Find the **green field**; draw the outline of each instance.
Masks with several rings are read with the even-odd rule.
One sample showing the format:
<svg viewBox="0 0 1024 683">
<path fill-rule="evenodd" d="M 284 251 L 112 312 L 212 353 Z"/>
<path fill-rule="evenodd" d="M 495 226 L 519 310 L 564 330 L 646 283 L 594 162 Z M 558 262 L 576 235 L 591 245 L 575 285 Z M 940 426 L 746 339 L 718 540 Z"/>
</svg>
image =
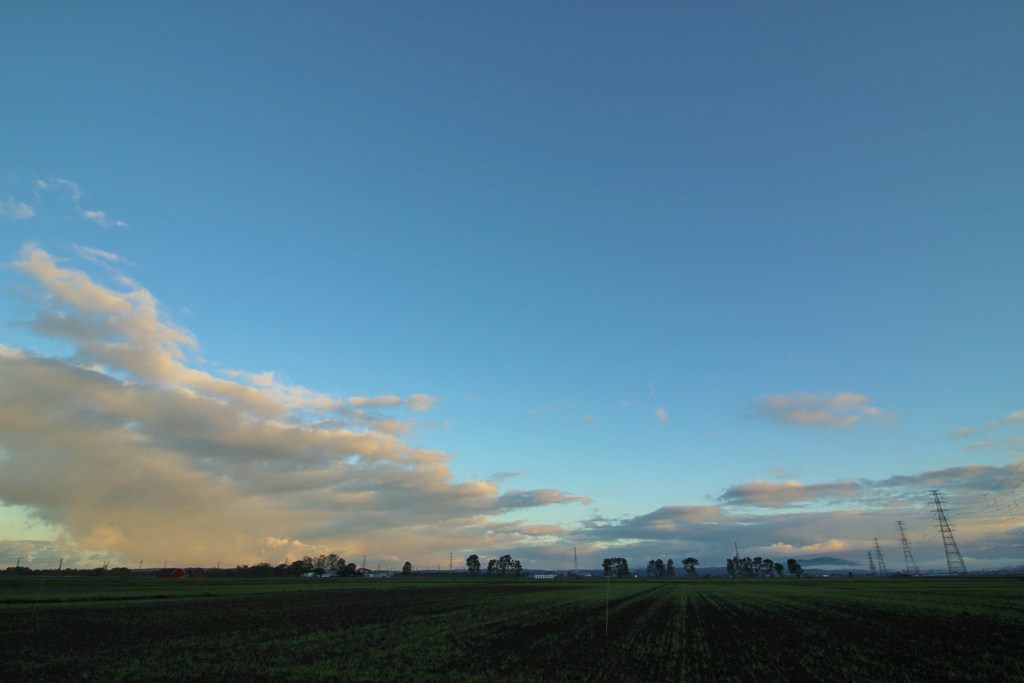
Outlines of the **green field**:
<svg viewBox="0 0 1024 683">
<path fill-rule="evenodd" d="M 152 579 L 52 578 L 0 579 L 0 680 L 85 679 L 144 680 L 245 677 L 254 679 L 585 681 L 849 680 L 853 681 L 1024 680 L 1024 581 L 1019 579 L 947 578 L 889 580 L 588 580 L 316 579 L 159 581 Z"/>
</svg>

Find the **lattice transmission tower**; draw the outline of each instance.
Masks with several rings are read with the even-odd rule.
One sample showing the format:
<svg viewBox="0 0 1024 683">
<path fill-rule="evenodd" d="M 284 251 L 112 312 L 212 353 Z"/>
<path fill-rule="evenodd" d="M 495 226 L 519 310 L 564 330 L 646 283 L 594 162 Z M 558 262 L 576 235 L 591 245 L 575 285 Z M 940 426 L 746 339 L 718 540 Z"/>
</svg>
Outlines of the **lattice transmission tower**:
<svg viewBox="0 0 1024 683">
<path fill-rule="evenodd" d="M 869 574 L 874 575 L 877 573 L 872 553 L 869 550 L 867 554 L 868 558 L 868 566 Z"/>
<path fill-rule="evenodd" d="M 967 574 L 966 567 L 941 504 L 938 490 L 930 490 L 936 510 L 937 524 L 942 535 L 949 574 Z"/>
<path fill-rule="evenodd" d="M 906 537 L 902 522 L 901 520 L 896 522 L 900 534 L 901 544 L 904 553 L 907 573 L 914 576 L 920 575 L 920 571 L 911 551 L 909 542 Z"/>
<path fill-rule="evenodd" d="M 874 536 L 875 555 L 877 562 L 879 574 L 883 576 L 889 574 L 888 573 L 879 544 L 878 538 Z"/>
</svg>

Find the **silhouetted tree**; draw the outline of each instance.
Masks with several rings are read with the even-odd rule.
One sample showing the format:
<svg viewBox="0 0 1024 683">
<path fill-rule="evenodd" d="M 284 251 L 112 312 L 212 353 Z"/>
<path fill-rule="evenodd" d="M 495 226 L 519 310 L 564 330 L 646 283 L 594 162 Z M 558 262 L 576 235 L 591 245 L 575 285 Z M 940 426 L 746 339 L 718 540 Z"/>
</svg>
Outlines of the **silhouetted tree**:
<svg viewBox="0 0 1024 683">
<path fill-rule="evenodd" d="M 802 574 L 802 567 L 796 560 L 791 558 L 787 560 L 787 568 L 790 574 L 796 576 L 798 579 Z"/>
<path fill-rule="evenodd" d="M 288 575 L 295 576 L 299 576 L 302 574 L 312 571 L 312 565 L 309 561 L 309 557 L 301 560 L 297 560 L 288 565 L 286 572 Z"/>
<path fill-rule="evenodd" d="M 626 558 L 605 558 L 602 564 L 604 571 L 604 575 L 615 578 L 629 577 L 629 567 Z"/>
<path fill-rule="evenodd" d="M 479 574 L 481 565 L 478 555 L 472 554 L 466 558 L 466 565 L 469 573 L 475 575 Z"/>
<path fill-rule="evenodd" d="M 412 567 L 411 562 L 407 561 L 403 564 L 402 571 L 402 575 L 410 575 L 412 572 Z"/>
<path fill-rule="evenodd" d="M 671 558 L 667 560 L 666 567 L 666 575 L 670 577 L 675 577 L 675 569 L 674 562 Z"/>
<path fill-rule="evenodd" d="M 692 557 L 688 557 L 681 561 L 686 574 L 692 578 L 696 576 L 696 568 L 699 564 L 699 560 Z M 729 567 L 729 565 L 727 561 L 727 571 Z"/>
<path fill-rule="evenodd" d="M 520 560 L 514 560 L 508 553 L 496 559 L 492 559 L 488 562 L 487 571 L 488 574 L 499 574 L 503 576 L 513 575 L 517 576 L 521 575 L 523 568 Z"/>
</svg>

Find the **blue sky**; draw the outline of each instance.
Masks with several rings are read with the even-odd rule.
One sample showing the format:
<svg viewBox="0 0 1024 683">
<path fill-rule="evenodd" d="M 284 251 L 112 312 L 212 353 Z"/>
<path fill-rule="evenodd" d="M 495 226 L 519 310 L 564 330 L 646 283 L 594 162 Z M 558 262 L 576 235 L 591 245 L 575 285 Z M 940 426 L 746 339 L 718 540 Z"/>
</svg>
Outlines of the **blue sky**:
<svg viewBox="0 0 1024 683">
<path fill-rule="evenodd" d="M 779 558 L 826 554 L 864 561 L 873 536 L 895 546 L 894 520 L 903 519 L 925 564 L 945 567 L 927 490 L 943 490 L 971 567 L 1019 563 L 1024 542 L 1014 511 L 1024 437 L 1022 339 L 1024 173 L 1022 9 L 1015 3 L 689 3 L 632 5 L 565 3 L 309 3 L 301 5 L 14 2 L 0 23 L 0 219 L 2 384 L 8 418 L 0 420 L 0 563 L 19 557 L 195 563 L 272 560 L 323 550 L 428 566 L 470 554 L 513 554 L 536 566 L 568 566 L 574 545 L 588 565 L 617 554 L 635 561 L 692 555 L 720 565 L 733 549 Z M 155 495 L 184 522 L 165 530 L 145 503 Z M 211 513 L 224 523 L 197 532 Z"/>
</svg>

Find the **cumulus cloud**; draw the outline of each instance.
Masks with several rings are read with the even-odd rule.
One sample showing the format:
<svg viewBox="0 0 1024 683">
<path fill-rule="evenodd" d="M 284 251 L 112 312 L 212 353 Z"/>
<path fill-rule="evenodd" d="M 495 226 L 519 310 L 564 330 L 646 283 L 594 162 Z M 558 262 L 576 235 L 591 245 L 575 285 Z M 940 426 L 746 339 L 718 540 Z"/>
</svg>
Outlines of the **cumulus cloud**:
<svg viewBox="0 0 1024 683">
<path fill-rule="evenodd" d="M 124 277 L 111 287 L 63 264 L 38 246 L 26 245 L 15 265 L 42 291 L 30 327 L 40 335 L 69 342 L 75 351 L 67 358 L 48 357 L 0 345 L 0 502 L 30 508 L 37 519 L 62 529 L 81 554 L 108 554 L 134 561 L 157 558 L 186 563 L 274 561 L 318 547 L 352 555 L 381 550 L 423 557 L 439 548 L 477 548 L 513 544 L 537 531 L 492 528 L 492 517 L 520 509 L 588 501 L 555 489 L 502 491 L 498 481 L 455 481 L 444 452 L 409 445 L 385 418 L 358 420 L 358 402 L 283 382 L 272 372 L 229 371 L 218 376 L 197 366 L 198 341 L 190 331 L 168 320 L 153 294 Z M 371 398 L 364 405 L 424 410 L 435 402 L 428 394 L 414 394 L 407 399 Z M 84 252 L 110 264 L 118 262 L 97 252 Z"/>
<path fill-rule="evenodd" d="M 865 417 L 880 417 L 886 414 L 880 409 L 872 405 L 868 396 L 851 392 L 843 392 L 832 394 L 816 394 L 805 392 L 796 392 L 785 394 L 764 394 L 753 401 L 749 413 L 753 416 L 793 425 L 833 428 L 850 428 L 856 425 Z"/>
</svg>

